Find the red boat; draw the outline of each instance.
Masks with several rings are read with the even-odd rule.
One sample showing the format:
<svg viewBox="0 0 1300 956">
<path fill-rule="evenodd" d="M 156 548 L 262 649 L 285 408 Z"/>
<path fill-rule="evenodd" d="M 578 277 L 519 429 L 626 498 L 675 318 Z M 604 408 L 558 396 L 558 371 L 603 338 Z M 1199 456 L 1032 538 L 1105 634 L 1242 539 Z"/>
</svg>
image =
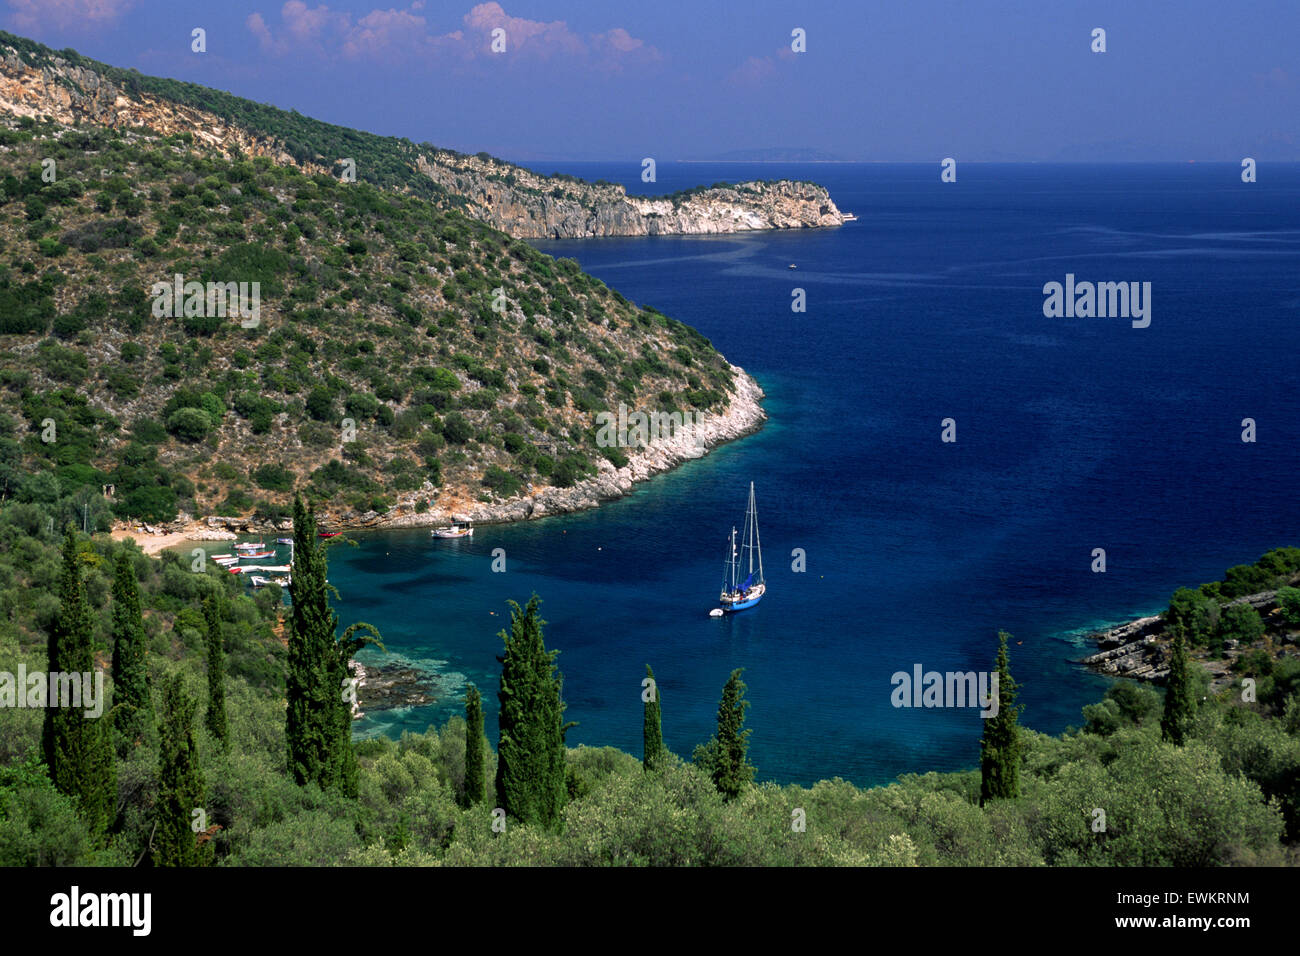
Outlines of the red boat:
<svg viewBox="0 0 1300 956">
<path fill-rule="evenodd" d="M 319 532 L 317 537 L 324 538 L 331 538 L 337 536 L 341 534 L 341 532 Z"/>
</svg>

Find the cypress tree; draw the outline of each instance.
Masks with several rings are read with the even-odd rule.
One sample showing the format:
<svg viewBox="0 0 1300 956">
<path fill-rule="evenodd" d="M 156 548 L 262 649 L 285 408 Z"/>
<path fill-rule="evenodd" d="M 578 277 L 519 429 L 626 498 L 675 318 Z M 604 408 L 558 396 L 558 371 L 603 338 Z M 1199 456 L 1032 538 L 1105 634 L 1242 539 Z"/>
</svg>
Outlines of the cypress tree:
<svg viewBox="0 0 1300 956">
<path fill-rule="evenodd" d="M 206 725 L 209 732 L 222 750 L 229 750 L 229 740 L 224 683 L 225 672 L 223 639 L 218 595 L 214 592 L 207 595 L 202 603 L 207 635 L 207 673 L 209 696 L 206 718 Z"/>
<path fill-rule="evenodd" d="M 500 632 L 505 643 L 500 690 L 499 738 L 496 789 L 498 800 L 509 815 L 525 823 L 533 823 L 552 830 L 558 827 L 567 792 L 561 679 L 555 673 L 554 660 L 558 652 L 546 650 L 537 611 L 540 600 L 535 594 L 523 610 L 512 600 L 511 633 Z"/>
<path fill-rule="evenodd" d="M 194 810 L 204 808 L 206 789 L 199 763 L 193 722 L 197 704 L 185 691 L 182 678 L 174 674 L 164 679 L 162 712 L 159 727 L 159 761 L 157 811 L 152 857 L 156 866 L 197 866 L 211 862 L 211 844 L 201 844 L 193 828 Z"/>
<path fill-rule="evenodd" d="M 466 734 L 464 800 L 467 807 L 482 802 L 485 796 L 484 737 L 484 719 L 481 694 L 474 685 L 470 683 L 466 696 Z"/>
<path fill-rule="evenodd" d="M 74 707 L 73 700 L 47 699 L 45 708 L 42 742 L 45 759 L 54 787 L 75 799 L 91 833 L 102 836 L 115 816 L 116 785 L 110 721 L 86 715 L 89 704 L 84 698 Z M 75 535 L 70 525 L 65 535 L 59 611 L 49 631 L 47 675 L 57 679 L 56 686 L 59 692 L 75 683 L 79 690 L 84 688 L 83 675 L 91 675 L 94 687 L 93 620 L 84 592 Z"/>
<path fill-rule="evenodd" d="M 1011 799 L 1019 796 L 1019 771 L 1021 748 L 1018 723 L 1019 707 L 1015 704 L 1018 688 L 1009 671 L 1007 643 L 1010 635 L 1001 630 L 998 635 L 999 645 L 995 666 L 998 682 L 998 709 L 996 714 L 986 718 L 981 743 L 981 783 L 980 806 L 992 799 Z"/>
<path fill-rule="evenodd" d="M 332 736 L 330 720 L 334 691 L 329 685 L 330 672 L 327 642 L 332 642 L 337 620 L 329 606 L 324 555 L 318 547 L 314 514 L 305 509 L 300 496 L 295 496 L 293 508 L 294 538 L 292 582 L 290 586 L 292 608 L 288 629 L 286 676 L 286 738 L 289 770 L 300 785 L 312 781 L 323 783 Z"/>
<path fill-rule="evenodd" d="M 653 692 L 645 695 L 643 721 L 643 769 L 652 770 L 660 759 L 664 750 L 661 725 L 661 708 L 658 685 L 655 681 L 651 666 L 646 664 L 646 676 L 652 682 L 647 690 L 653 689 Z"/>
<path fill-rule="evenodd" d="M 743 728 L 746 710 L 750 703 L 743 698 L 747 687 L 741 679 L 742 668 L 732 672 L 726 685 L 718 708 L 716 742 L 713 751 L 713 781 L 726 800 L 733 799 L 752 781 L 755 769 L 747 760 L 748 737 L 752 731 Z"/>
<path fill-rule="evenodd" d="M 325 549 L 317 540 L 314 510 L 305 508 L 300 496 L 295 496 L 293 513 L 295 539 L 286 674 L 286 740 L 289 770 L 300 785 L 314 780 L 322 789 L 339 788 L 346 796 L 356 796 L 358 763 L 351 741 L 352 712 L 345 685 L 351 677 L 347 664 L 353 653 L 370 642 L 382 647 L 377 630 L 367 623 L 352 624 L 336 641 L 337 616 L 330 606 Z M 355 636 L 363 630 L 367 636 Z"/>
<path fill-rule="evenodd" d="M 1190 731 L 1190 726 L 1195 710 L 1195 700 L 1193 694 L 1190 668 L 1186 650 L 1185 627 L 1177 623 L 1173 629 L 1172 651 L 1161 723 L 1162 738 L 1178 747 L 1183 745 Z"/>
<path fill-rule="evenodd" d="M 140 741 L 153 718 L 146 662 L 146 639 L 136 578 L 130 554 L 124 549 L 118 552 L 114 572 L 112 615 L 112 630 L 113 646 L 112 671 L 114 694 L 112 717 L 117 733 L 119 755 L 125 757 Z"/>
</svg>

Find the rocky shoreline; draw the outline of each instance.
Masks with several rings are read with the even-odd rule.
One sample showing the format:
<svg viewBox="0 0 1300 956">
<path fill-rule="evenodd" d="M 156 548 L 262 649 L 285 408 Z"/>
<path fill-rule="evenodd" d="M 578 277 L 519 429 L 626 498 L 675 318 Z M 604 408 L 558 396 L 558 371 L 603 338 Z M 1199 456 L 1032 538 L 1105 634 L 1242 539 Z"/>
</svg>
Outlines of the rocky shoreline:
<svg viewBox="0 0 1300 956">
<path fill-rule="evenodd" d="M 824 187 L 815 184 L 789 181 L 754 181 L 695 190 L 686 195 L 651 197 L 629 196 L 622 185 L 541 176 L 527 169 L 485 156 L 468 156 L 441 151 L 416 157 L 416 169 L 450 192 L 466 198 L 465 213 L 517 238 L 544 239 L 730 234 L 750 231 L 837 227 L 847 221 Z"/>
<path fill-rule="evenodd" d="M 765 392 L 747 372 L 733 365 L 734 389 L 726 410 L 719 414 L 704 414 L 639 450 L 628 449 L 628 464 L 618 469 L 605 458 L 598 459 L 598 474 L 568 488 L 546 487 L 533 491 L 531 484 L 525 493 L 500 502 L 487 503 L 449 494 L 425 511 L 417 511 L 413 501 L 431 492 L 423 490 L 410 495 L 388 514 L 322 508 L 317 515 L 318 525 L 333 530 L 372 530 L 440 526 L 466 519 L 482 524 L 509 523 L 586 510 L 631 493 L 640 482 L 707 454 L 710 449 L 757 431 L 768 418 L 760 403 Z M 212 516 L 199 520 L 183 514 L 174 522 L 157 525 L 124 524 L 114 530 L 114 537 L 146 535 L 175 539 L 174 543 L 195 540 L 231 540 L 246 534 L 290 534 L 292 519 L 257 520 L 252 516 Z"/>
<path fill-rule="evenodd" d="M 1076 661 L 1094 672 L 1106 677 L 1123 678 L 1162 684 L 1168 675 L 1171 652 L 1171 637 L 1166 634 L 1163 615 L 1151 615 L 1088 634 L 1085 639 L 1094 641 L 1101 650 Z M 1216 692 L 1232 682 L 1232 663 L 1250 648 L 1239 646 L 1235 640 L 1227 640 L 1222 660 L 1200 656 L 1204 651 L 1192 651 L 1192 659 L 1211 675 L 1210 691 Z M 1257 610 L 1266 621 L 1278 611 L 1275 589 L 1245 596 L 1224 604 L 1248 604 Z"/>
<path fill-rule="evenodd" d="M 408 664 L 394 663 L 382 663 L 366 666 L 352 659 L 349 663 L 350 672 L 356 680 L 356 698 L 352 704 L 352 719 L 357 720 L 365 716 L 367 711 L 382 711 L 405 707 L 423 706 L 436 700 L 431 676 Z"/>
</svg>

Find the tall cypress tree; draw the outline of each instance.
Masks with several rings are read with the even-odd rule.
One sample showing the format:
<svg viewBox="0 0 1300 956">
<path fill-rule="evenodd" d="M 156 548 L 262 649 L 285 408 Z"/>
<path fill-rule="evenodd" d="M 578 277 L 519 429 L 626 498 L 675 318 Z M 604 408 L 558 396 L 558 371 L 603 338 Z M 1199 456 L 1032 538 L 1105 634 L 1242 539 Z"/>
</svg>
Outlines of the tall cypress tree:
<svg viewBox="0 0 1300 956">
<path fill-rule="evenodd" d="M 1001 630 L 998 635 L 999 649 L 996 658 L 995 669 L 998 679 L 998 709 L 997 714 L 986 718 L 981 743 L 981 785 L 980 806 L 990 799 L 1011 799 L 1019 796 L 1019 775 L 1021 748 L 1018 723 L 1019 707 L 1015 704 L 1018 688 L 1009 671 L 1008 650 L 1007 643 L 1010 635 Z"/>
<path fill-rule="evenodd" d="M 214 592 L 208 594 L 203 600 L 203 611 L 207 635 L 207 674 L 209 695 L 206 722 L 209 733 L 224 751 L 229 748 L 229 738 L 225 699 L 224 680 L 225 676 L 224 647 L 221 623 L 221 614 L 218 595 Z"/>
<path fill-rule="evenodd" d="M 1186 648 L 1185 627 L 1181 624 L 1176 624 L 1173 629 L 1172 651 L 1161 723 L 1162 739 L 1178 746 L 1183 745 L 1189 733 L 1196 706 L 1193 694 L 1191 674 Z"/>
<path fill-rule="evenodd" d="M 650 665 L 646 664 L 646 674 L 651 682 L 648 689 L 654 690 L 644 702 L 643 725 L 643 769 L 652 770 L 660 759 L 664 750 L 661 723 L 661 706 L 659 688 Z"/>
<path fill-rule="evenodd" d="M 747 760 L 748 739 L 751 731 L 743 728 L 746 709 L 751 705 L 743 698 L 747 687 L 741 679 L 742 668 L 732 672 L 724 689 L 717 713 L 717 730 L 713 755 L 713 780 L 720 793 L 728 800 L 733 799 L 752 781 L 755 769 Z"/>
<path fill-rule="evenodd" d="M 286 674 L 286 737 L 289 769 L 299 784 L 323 780 L 331 736 L 329 725 L 333 691 L 328 685 L 329 675 L 327 643 L 332 640 L 337 621 L 328 604 L 325 559 L 317 544 L 314 514 L 306 510 L 299 496 L 295 496 L 293 508 L 294 537 L 292 582 L 290 588 L 292 609 L 288 630 Z"/>
<path fill-rule="evenodd" d="M 498 762 L 496 778 L 497 797 L 509 816 L 553 830 L 559 825 L 567 791 L 561 678 L 555 673 L 554 660 L 558 652 L 546 650 L 537 611 L 540 600 L 535 594 L 523 610 L 512 600 L 511 633 L 500 632 L 505 643 L 500 692 Z"/>
<path fill-rule="evenodd" d="M 194 811 L 205 807 L 206 791 L 197 751 L 194 726 L 196 703 L 185 690 L 181 676 L 174 674 L 164 679 L 162 712 L 159 727 L 159 753 L 158 794 L 152 858 L 156 866 L 197 866 L 211 862 L 212 844 L 200 844 L 193 827 Z"/>
<path fill-rule="evenodd" d="M 336 641 L 337 617 L 330 606 L 325 549 L 317 540 L 314 510 L 307 509 L 296 494 L 293 509 L 295 539 L 286 674 L 286 740 L 289 770 L 300 785 L 313 780 L 324 789 L 336 787 L 349 796 L 356 796 L 357 761 L 351 741 L 352 713 L 345 687 L 350 675 L 347 664 L 353 653 L 370 642 L 382 647 L 377 630 L 367 623 L 352 624 Z"/>
<path fill-rule="evenodd" d="M 117 797 L 110 721 L 86 715 L 87 700 L 74 707 L 71 700 L 49 698 L 46 702 L 42 740 L 45 760 L 55 787 L 76 800 L 83 818 L 92 834 L 102 835 L 114 818 Z M 75 533 L 70 525 L 65 534 L 59 610 L 48 635 L 48 674 L 56 677 L 59 691 L 73 683 L 84 689 L 83 675 L 94 675 L 93 620 L 83 589 Z"/>
<path fill-rule="evenodd" d="M 124 549 L 118 552 L 115 564 L 112 597 L 112 633 L 113 645 L 112 668 L 114 694 L 112 716 L 118 739 L 118 753 L 124 757 L 138 744 L 153 718 L 146 662 L 146 639 L 136 578 L 130 554 Z"/>
<path fill-rule="evenodd" d="M 484 719 L 481 694 L 474 685 L 470 683 L 466 696 L 466 734 L 464 800 L 468 807 L 482 802 L 485 795 L 486 782 L 485 778 L 484 727 Z"/>
</svg>

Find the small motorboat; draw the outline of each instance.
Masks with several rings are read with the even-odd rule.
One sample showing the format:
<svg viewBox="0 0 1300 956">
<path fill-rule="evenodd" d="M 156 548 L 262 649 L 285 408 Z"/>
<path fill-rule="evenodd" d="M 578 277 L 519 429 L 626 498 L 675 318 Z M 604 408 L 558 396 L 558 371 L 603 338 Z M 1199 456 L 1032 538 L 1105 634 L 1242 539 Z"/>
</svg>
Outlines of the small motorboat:
<svg viewBox="0 0 1300 956">
<path fill-rule="evenodd" d="M 263 550 L 267 547 L 264 542 L 258 541 L 260 542 L 252 542 L 236 544 L 234 548 L 238 551 L 257 550 Z"/>
<path fill-rule="evenodd" d="M 291 545 L 294 543 L 294 539 L 289 537 L 280 537 L 276 539 L 276 544 Z"/>
<path fill-rule="evenodd" d="M 724 616 L 725 612 L 720 608 L 714 608 L 709 611 L 709 616 L 712 618 L 719 618 Z"/>
<path fill-rule="evenodd" d="M 250 580 L 254 588 L 261 588 L 272 582 L 268 578 L 258 575 L 250 575 Z"/>
<path fill-rule="evenodd" d="M 275 556 L 275 550 L 263 550 L 261 551 L 252 551 L 244 552 L 240 555 L 240 559 L 244 560 L 253 559 L 260 559 Z"/>
<path fill-rule="evenodd" d="M 212 560 L 219 565 L 224 567 L 228 567 L 238 563 L 241 558 L 235 555 L 222 555 L 220 556 L 213 556 Z"/>
<path fill-rule="evenodd" d="M 450 527 L 433 529 L 431 535 L 438 538 L 459 538 L 473 536 L 473 529 L 471 521 L 466 520 L 463 524 L 459 523 L 453 523 Z"/>
<path fill-rule="evenodd" d="M 317 537 L 324 539 L 332 538 L 340 535 L 342 532 L 319 532 Z"/>
</svg>

